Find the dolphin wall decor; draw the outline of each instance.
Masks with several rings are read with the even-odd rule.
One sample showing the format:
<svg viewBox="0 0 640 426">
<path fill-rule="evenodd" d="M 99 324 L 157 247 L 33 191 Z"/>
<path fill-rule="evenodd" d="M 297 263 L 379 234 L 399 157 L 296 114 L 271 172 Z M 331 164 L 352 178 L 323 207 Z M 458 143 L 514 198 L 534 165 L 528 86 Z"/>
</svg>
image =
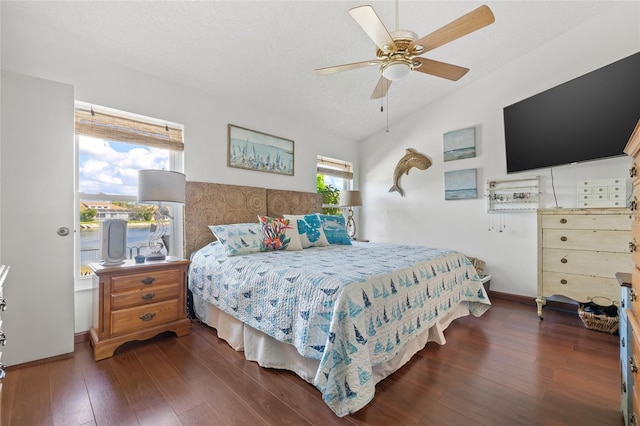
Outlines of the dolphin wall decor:
<svg viewBox="0 0 640 426">
<path fill-rule="evenodd" d="M 408 174 L 411 168 L 417 168 L 421 170 L 424 170 L 431 166 L 431 162 L 425 155 L 418 153 L 414 148 L 406 148 L 406 154 L 400 159 L 395 168 L 393 176 L 393 185 L 389 190 L 389 192 L 398 192 L 403 198 L 405 195 L 403 190 L 400 186 L 400 179 L 403 174 Z"/>
</svg>

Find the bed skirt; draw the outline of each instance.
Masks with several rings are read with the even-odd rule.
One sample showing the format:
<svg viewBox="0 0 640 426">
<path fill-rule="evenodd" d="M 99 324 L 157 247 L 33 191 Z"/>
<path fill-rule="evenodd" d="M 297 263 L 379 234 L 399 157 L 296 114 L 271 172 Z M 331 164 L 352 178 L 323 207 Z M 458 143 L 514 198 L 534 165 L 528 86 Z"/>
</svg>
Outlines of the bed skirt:
<svg viewBox="0 0 640 426">
<path fill-rule="evenodd" d="M 257 362 L 260 366 L 268 368 L 286 369 L 295 373 L 306 381 L 312 384 L 319 366 L 319 360 L 302 357 L 293 345 L 283 343 L 249 326 L 205 301 L 199 296 L 193 293 L 193 304 L 196 315 L 202 322 L 217 330 L 218 337 L 225 340 L 232 348 L 238 351 L 243 351 L 247 360 Z M 444 330 L 456 319 L 470 314 L 467 302 L 461 302 L 436 324 L 408 343 L 395 357 L 384 363 L 373 367 L 373 375 L 375 383 L 377 383 L 397 370 L 410 360 L 413 355 L 425 347 L 428 342 L 435 342 L 442 346 L 445 342 Z"/>
</svg>

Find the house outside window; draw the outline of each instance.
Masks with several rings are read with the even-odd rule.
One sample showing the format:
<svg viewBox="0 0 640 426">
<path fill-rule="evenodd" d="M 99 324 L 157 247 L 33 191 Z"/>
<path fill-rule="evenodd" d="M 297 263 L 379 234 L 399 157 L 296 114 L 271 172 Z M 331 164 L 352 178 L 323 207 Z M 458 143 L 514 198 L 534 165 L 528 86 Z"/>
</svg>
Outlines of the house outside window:
<svg viewBox="0 0 640 426">
<path fill-rule="evenodd" d="M 183 172 L 183 153 L 182 126 L 176 124 L 76 101 L 76 146 L 77 152 L 76 197 L 79 208 L 76 241 L 76 270 L 80 276 L 91 275 L 87 264 L 100 261 L 100 222 L 110 219 L 123 219 L 128 221 L 127 232 L 127 257 L 149 254 L 150 228 L 153 224 L 153 214 L 157 206 L 137 203 L 137 171 L 143 169 L 161 169 Z M 172 206 L 170 212 L 174 219 L 162 252 L 173 255 L 182 255 L 182 221 L 182 206 Z"/>
<path fill-rule="evenodd" d="M 353 168 L 352 163 L 340 160 L 322 156 L 318 156 L 317 161 L 317 192 L 323 193 L 323 214 L 342 215 L 342 208 L 338 208 L 340 191 L 351 189 L 353 185 Z"/>
</svg>

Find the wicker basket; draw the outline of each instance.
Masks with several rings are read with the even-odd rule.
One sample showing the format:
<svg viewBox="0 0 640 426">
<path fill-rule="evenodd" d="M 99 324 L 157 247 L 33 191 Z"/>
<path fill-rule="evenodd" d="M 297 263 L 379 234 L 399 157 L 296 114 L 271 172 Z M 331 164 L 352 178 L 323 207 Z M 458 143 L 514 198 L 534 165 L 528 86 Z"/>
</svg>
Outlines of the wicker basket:
<svg viewBox="0 0 640 426">
<path fill-rule="evenodd" d="M 588 304 L 578 303 L 578 314 L 584 325 L 588 329 L 614 334 L 617 332 L 619 325 L 619 315 L 611 316 L 603 314 L 596 314 L 592 312 L 588 312 L 583 308 Z"/>
</svg>

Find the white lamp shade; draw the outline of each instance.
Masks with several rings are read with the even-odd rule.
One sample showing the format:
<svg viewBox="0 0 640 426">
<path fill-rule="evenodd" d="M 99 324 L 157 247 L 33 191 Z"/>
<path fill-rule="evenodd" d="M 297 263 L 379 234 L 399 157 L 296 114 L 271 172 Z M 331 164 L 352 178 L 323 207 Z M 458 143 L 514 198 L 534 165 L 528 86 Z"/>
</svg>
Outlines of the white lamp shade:
<svg viewBox="0 0 640 426">
<path fill-rule="evenodd" d="M 344 190 L 340 192 L 340 199 L 339 206 L 347 206 L 351 207 L 358 206 L 362 206 L 362 200 L 360 191 L 354 190 Z"/>
<path fill-rule="evenodd" d="M 137 201 L 140 203 L 151 203 L 155 202 L 172 203 L 185 203 L 185 182 L 186 178 L 184 174 L 179 172 L 163 170 L 138 170 L 138 190 Z"/>
</svg>

